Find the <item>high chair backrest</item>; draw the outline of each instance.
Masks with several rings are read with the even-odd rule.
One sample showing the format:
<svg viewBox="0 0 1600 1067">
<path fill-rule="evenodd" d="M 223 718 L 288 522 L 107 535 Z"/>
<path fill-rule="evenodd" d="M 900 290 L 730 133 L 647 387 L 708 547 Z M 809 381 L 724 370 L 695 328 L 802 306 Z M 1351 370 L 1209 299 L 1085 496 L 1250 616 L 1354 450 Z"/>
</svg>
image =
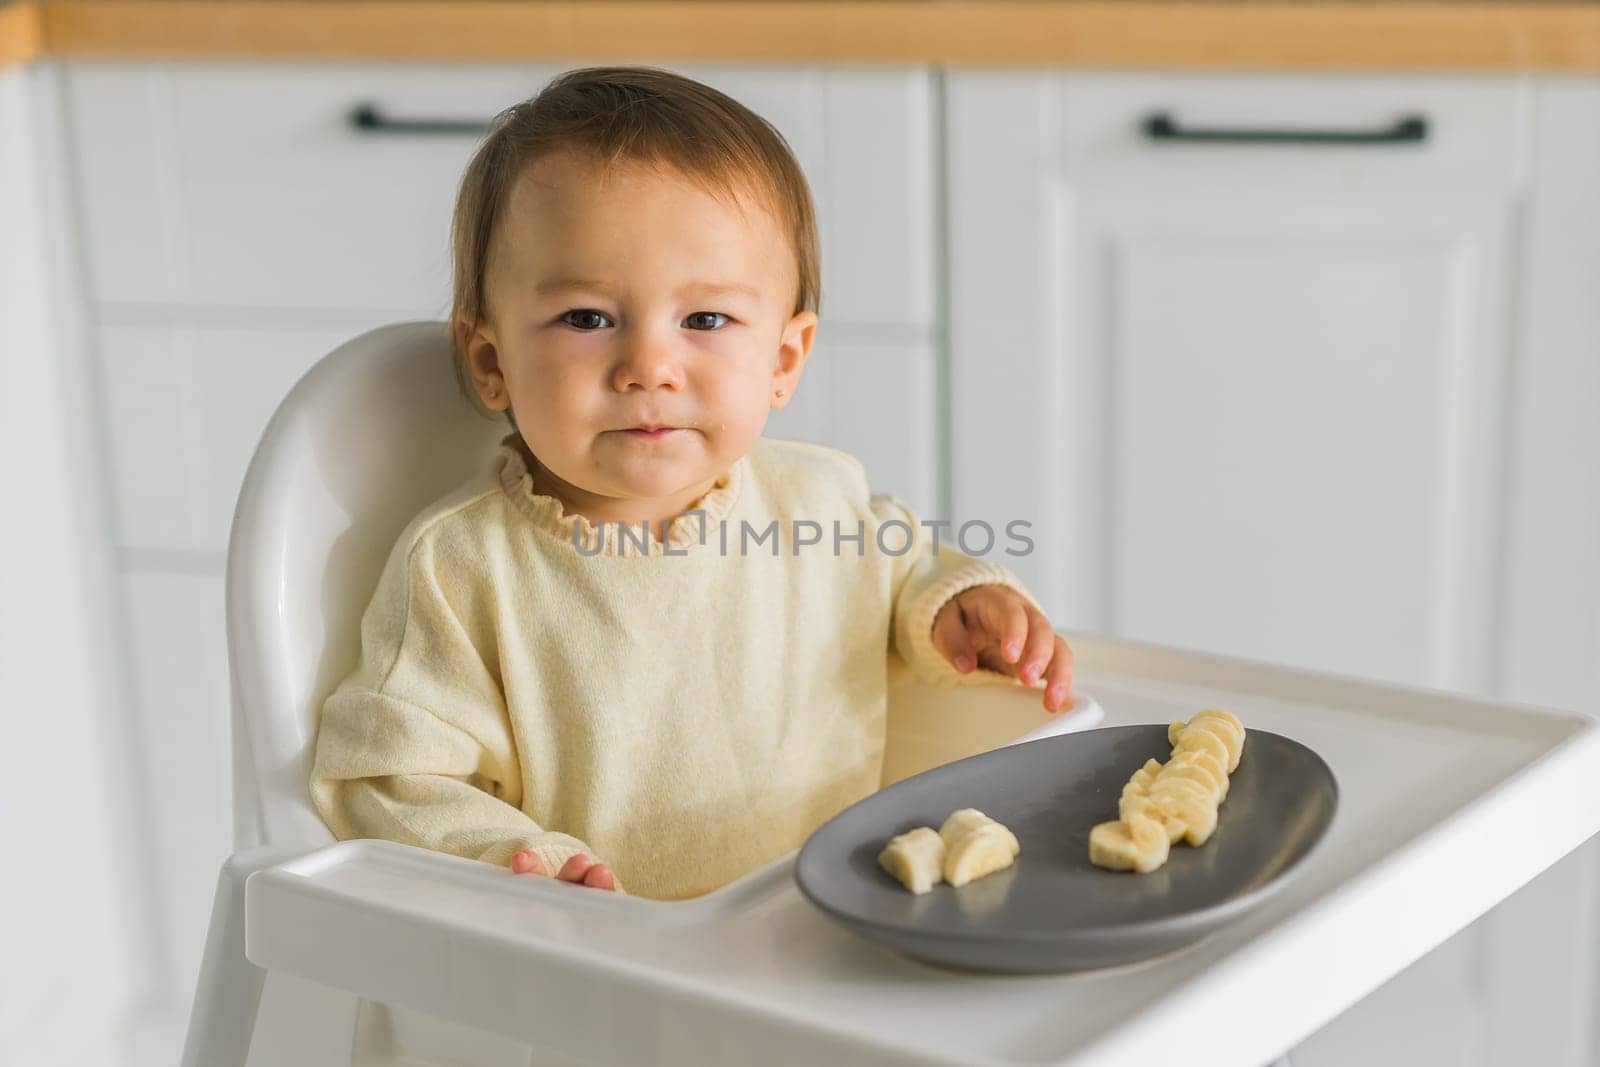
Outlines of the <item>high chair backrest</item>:
<svg viewBox="0 0 1600 1067">
<path fill-rule="evenodd" d="M 322 358 L 292 388 L 268 423 L 244 478 L 230 533 L 226 578 L 227 634 L 233 707 L 236 849 L 264 843 L 321 845 L 333 839 L 310 804 L 307 787 L 321 702 L 357 662 L 360 620 L 394 540 L 417 512 L 482 469 L 508 425 L 477 410 L 461 393 L 451 370 L 448 324 L 421 320 L 385 326 L 357 336 Z"/>
</svg>

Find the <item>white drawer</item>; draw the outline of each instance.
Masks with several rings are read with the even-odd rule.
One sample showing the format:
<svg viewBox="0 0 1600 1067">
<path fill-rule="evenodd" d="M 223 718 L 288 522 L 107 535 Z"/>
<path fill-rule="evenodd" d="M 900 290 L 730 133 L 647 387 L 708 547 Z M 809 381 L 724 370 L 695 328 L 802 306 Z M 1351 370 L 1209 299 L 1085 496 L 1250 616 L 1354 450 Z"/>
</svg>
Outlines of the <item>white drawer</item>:
<svg viewBox="0 0 1600 1067">
<path fill-rule="evenodd" d="M 217 64 L 74 61 L 66 66 L 95 297 L 102 302 L 262 307 L 390 309 L 400 317 L 444 318 L 450 302 L 449 226 L 458 182 L 481 134 L 370 134 L 353 129 L 346 116 L 360 102 L 371 101 L 393 117 L 486 121 L 506 106 L 531 96 L 565 65 L 475 67 L 386 64 Z M 927 323 L 931 317 L 931 82 L 927 70 L 772 69 L 677 65 L 673 68 L 728 92 L 771 121 L 787 139 L 812 184 L 824 246 L 824 311 L 830 319 L 868 323 Z"/>
<path fill-rule="evenodd" d="M 1114 183 L 1119 196 L 1131 202 L 1158 201 L 1176 187 L 1186 200 L 1212 194 L 1231 201 L 1245 195 L 1269 202 L 1292 201 L 1312 217 L 1330 200 L 1360 199 L 1376 194 L 1397 199 L 1501 195 L 1525 170 L 1527 83 L 1511 76 L 1314 73 L 1208 73 L 1104 74 L 1075 72 L 1061 75 L 1058 127 L 1061 166 L 1070 181 Z M 1421 140 L 1372 140 L 1356 143 L 1248 140 L 1238 134 L 1392 135 L 1407 116 L 1418 116 L 1426 127 Z M 1145 125 L 1156 115 L 1170 116 L 1182 137 L 1152 137 Z"/>
<path fill-rule="evenodd" d="M 391 320 L 384 316 L 347 328 L 261 330 L 217 328 L 119 325 L 101 328 L 99 355 L 108 422 L 107 444 L 114 483 L 117 543 L 125 547 L 224 552 L 238 489 L 265 424 L 291 386 L 318 359 L 353 336 Z"/>
</svg>

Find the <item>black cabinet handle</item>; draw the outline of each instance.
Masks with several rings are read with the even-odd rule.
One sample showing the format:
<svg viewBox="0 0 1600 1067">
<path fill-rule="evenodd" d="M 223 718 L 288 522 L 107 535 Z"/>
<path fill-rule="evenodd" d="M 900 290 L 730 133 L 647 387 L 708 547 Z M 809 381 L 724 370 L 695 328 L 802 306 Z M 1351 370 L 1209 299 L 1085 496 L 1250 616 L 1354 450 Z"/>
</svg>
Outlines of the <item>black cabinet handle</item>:
<svg viewBox="0 0 1600 1067">
<path fill-rule="evenodd" d="M 485 133 L 489 128 L 489 122 L 470 120 L 427 119 L 399 119 L 391 118 L 382 113 L 376 104 L 363 103 L 357 105 L 349 112 L 348 120 L 355 129 L 366 133 L 452 135 Z"/>
<path fill-rule="evenodd" d="M 1414 114 L 1402 116 L 1386 129 L 1366 130 L 1268 128 L 1185 128 L 1168 112 L 1156 112 L 1147 116 L 1142 124 L 1146 136 L 1153 141 L 1184 142 L 1245 143 L 1370 144 L 1394 144 L 1423 142 L 1428 135 L 1429 123 L 1426 117 Z"/>
</svg>

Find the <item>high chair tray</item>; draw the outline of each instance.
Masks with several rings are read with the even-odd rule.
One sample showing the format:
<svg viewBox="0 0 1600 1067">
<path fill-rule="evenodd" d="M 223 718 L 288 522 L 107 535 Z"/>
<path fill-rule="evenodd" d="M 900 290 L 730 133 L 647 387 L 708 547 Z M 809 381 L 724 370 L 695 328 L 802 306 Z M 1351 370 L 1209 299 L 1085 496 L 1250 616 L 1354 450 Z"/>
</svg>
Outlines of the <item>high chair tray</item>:
<svg viewBox="0 0 1600 1067">
<path fill-rule="evenodd" d="M 800 896 L 789 856 L 707 896 L 683 902 L 649 901 L 512 875 L 476 862 L 375 840 L 338 843 L 251 874 L 245 886 L 245 953 L 254 964 L 520 1039 L 580 1062 L 615 1064 L 1125 1064 L 1173 1062 L 1176 1041 L 1186 1065 L 1252 1067 L 1281 1054 L 1600 830 L 1600 806 L 1589 785 L 1600 754 L 1600 721 L 1591 716 L 1070 633 L 1078 684 L 1098 697 L 1106 726 L 1166 723 L 1207 707 L 1227 708 L 1252 727 L 1299 741 L 1323 757 L 1339 782 L 1339 805 L 1328 832 L 1282 889 L 1184 949 L 1134 964 L 1062 975 L 998 976 L 955 972 L 922 964 L 842 930 Z"/>
<path fill-rule="evenodd" d="M 1106 870 L 1089 862 L 1089 835 L 1094 824 L 1117 818 L 1119 796 L 1130 775 L 1152 758 L 1164 762 L 1173 754 L 1165 724 L 1115 726 L 1028 742 L 962 759 L 890 786 L 845 809 L 814 832 L 798 854 L 795 879 L 803 895 L 846 928 L 930 963 L 999 974 L 1066 972 L 1133 962 L 1189 945 L 1283 887 L 1324 836 L 1337 808 L 1337 786 L 1329 767 L 1312 749 L 1282 735 L 1247 726 L 1247 740 L 1218 811 L 1217 826 L 1200 848 L 1174 843 L 1163 865 L 1146 873 Z M 974 807 L 1009 828 L 1021 847 L 1011 866 L 958 887 L 942 883 L 915 895 L 882 868 L 877 858 L 890 837 L 921 825 L 937 830 L 952 811 Z"/>
</svg>

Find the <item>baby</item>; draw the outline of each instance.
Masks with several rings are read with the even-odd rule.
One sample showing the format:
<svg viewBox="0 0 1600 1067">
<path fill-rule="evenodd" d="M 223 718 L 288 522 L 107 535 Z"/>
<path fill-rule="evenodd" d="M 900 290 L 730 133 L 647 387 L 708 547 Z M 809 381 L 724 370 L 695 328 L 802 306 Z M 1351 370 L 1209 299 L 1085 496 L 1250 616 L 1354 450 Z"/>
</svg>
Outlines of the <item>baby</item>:
<svg viewBox="0 0 1600 1067">
<path fill-rule="evenodd" d="M 800 846 L 821 822 L 881 787 L 890 656 L 931 684 L 1043 684 L 1043 706 L 1053 713 L 1071 704 L 1072 652 L 1010 569 L 940 544 L 901 499 L 870 491 L 861 462 L 832 447 L 760 436 L 769 412 L 793 401 L 819 320 L 819 247 L 809 187 L 781 135 L 763 119 L 711 87 L 656 68 L 574 69 L 499 116 L 463 176 L 454 221 L 453 355 L 466 392 L 511 427 L 480 476 L 414 517 L 393 548 L 361 625 L 360 663 L 323 705 L 310 790 L 317 809 L 337 838 L 381 837 L 593 888 L 675 900 L 708 893 Z"/>
</svg>

